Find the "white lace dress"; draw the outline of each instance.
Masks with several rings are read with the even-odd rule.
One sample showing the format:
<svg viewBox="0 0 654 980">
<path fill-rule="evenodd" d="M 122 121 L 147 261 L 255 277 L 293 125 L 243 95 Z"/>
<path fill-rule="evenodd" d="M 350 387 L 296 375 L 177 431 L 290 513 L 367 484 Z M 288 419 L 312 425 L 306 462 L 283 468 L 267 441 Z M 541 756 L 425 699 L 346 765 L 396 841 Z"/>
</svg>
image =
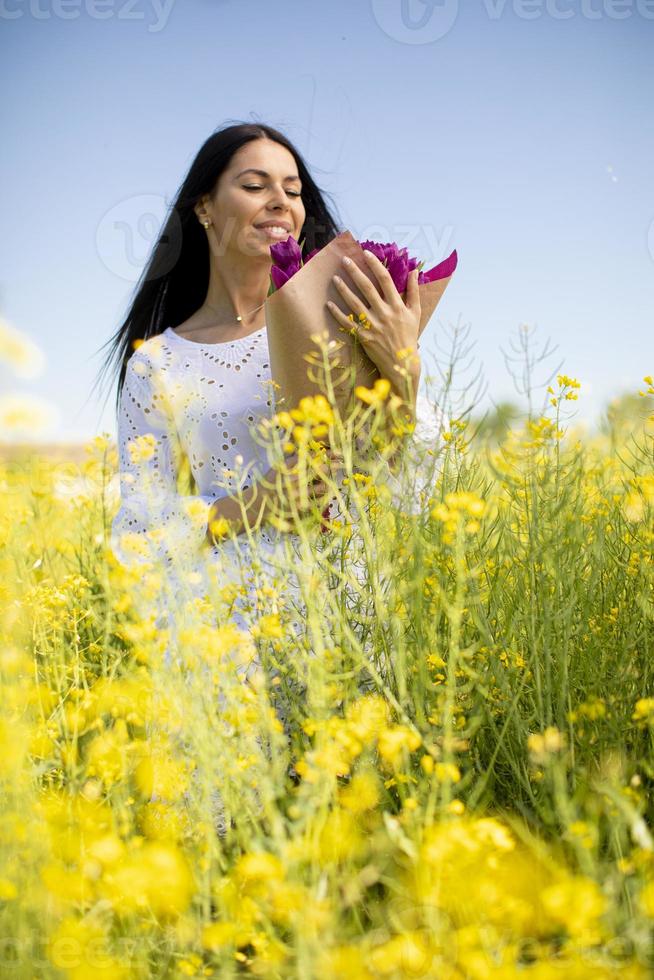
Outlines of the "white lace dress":
<svg viewBox="0 0 654 980">
<path fill-rule="evenodd" d="M 223 579 L 239 581 L 239 563 L 233 541 L 209 548 L 205 538 L 210 505 L 215 499 L 248 487 L 271 467 L 267 451 L 253 436 L 258 421 L 272 414 L 272 386 L 265 326 L 246 337 L 223 343 L 199 343 L 177 335 L 170 327 L 141 344 L 128 360 L 118 413 L 118 442 L 120 481 L 120 507 L 112 522 L 111 547 L 119 562 L 128 566 L 152 560 L 163 571 L 177 598 L 203 595 L 208 587 L 207 565 L 219 562 Z M 198 492 L 194 495 L 180 494 L 177 487 L 179 469 L 186 455 Z M 275 553 L 280 537 L 268 526 L 257 533 L 258 553 Z M 244 555 L 250 549 L 244 534 L 239 537 L 239 549 Z"/>
<path fill-rule="evenodd" d="M 230 615 L 235 625 L 247 631 L 252 620 L 246 604 L 256 591 L 256 578 L 247 579 L 248 567 L 271 573 L 278 583 L 280 565 L 287 564 L 285 601 L 292 597 L 299 612 L 294 628 L 302 629 L 302 602 L 297 577 L 300 559 L 283 562 L 289 545 L 294 548 L 295 534 L 281 534 L 266 526 L 254 534 L 252 546 L 242 534 L 238 546 L 228 539 L 211 548 L 205 543 L 209 508 L 214 499 L 248 487 L 272 465 L 264 445 L 255 438 L 256 422 L 272 414 L 273 397 L 266 326 L 245 337 L 225 343 L 199 343 L 177 335 L 170 327 L 141 344 L 128 360 L 118 413 L 120 505 L 111 525 L 111 546 L 117 560 L 128 567 L 151 561 L 164 570 L 164 587 L 159 591 L 155 610 L 144 608 L 143 613 L 156 613 L 155 626 L 169 630 L 163 665 L 168 669 L 177 653 L 177 629 L 187 621 L 177 615 L 189 598 L 201 598 L 212 587 L 212 577 L 221 583 L 247 584 L 247 594 Z M 183 454 L 187 457 L 199 493 L 187 496 L 178 491 L 178 476 Z M 414 435 L 433 444 L 436 431 L 426 403 L 419 401 L 426 409 Z M 218 789 L 212 790 L 216 824 L 224 829 L 223 804 Z M 256 658 L 237 670 L 248 679 L 261 668 Z M 333 500 L 328 518 L 343 517 Z M 403 507 L 413 509 L 414 500 L 402 500 Z M 284 722 L 286 709 L 281 703 L 277 708 Z M 226 697 L 220 692 L 219 705 L 224 706 Z"/>
<path fill-rule="evenodd" d="M 277 566 L 284 549 L 283 539 L 294 541 L 296 535 L 280 534 L 268 525 L 255 533 L 255 550 L 241 534 L 237 548 L 229 539 L 211 548 L 205 541 L 209 507 L 214 500 L 241 488 L 245 490 L 272 465 L 263 444 L 255 437 L 256 423 L 272 414 L 273 394 L 266 329 L 265 325 L 252 334 L 229 342 L 201 343 L 182 337 L 169 328 L 139 345 L 127 363 L 118 416 L 120 506 L 112 522 L 111 545 L 115 556 L 124 566 L 151 560 L 164 571 L 175 601 L 205 594 L 209 586 L 208 567 L 218 565 L 220 580 L 239 582 L 254 550 L 264 562 L 269 555 L 271 569 Z M 181 495 L 176 486 L 183 454 L 188 460 L 198 491 L 197 495 Z M 423 433 L 431 443 L 436 429 L 422 421 Z M 340 516 L 333 500 L 328 517 Z"/>
</svg>

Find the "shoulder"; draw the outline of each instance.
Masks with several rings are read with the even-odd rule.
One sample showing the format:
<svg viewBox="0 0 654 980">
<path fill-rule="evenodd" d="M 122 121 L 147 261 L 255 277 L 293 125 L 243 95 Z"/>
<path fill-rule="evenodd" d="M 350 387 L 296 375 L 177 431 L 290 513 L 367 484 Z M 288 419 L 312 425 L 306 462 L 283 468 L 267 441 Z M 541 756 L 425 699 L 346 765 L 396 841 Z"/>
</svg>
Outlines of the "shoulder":
<svg viewBox="0 0 654 980">
<path fill-rule="evenodd" d="M 140 342 L 128 360 L 126 367 L 126 379 L 140 379 L 151 382 L 157 375 L 164 374 L 172 368 L 173 362 L 173 351 L 164 334 L 158 334 Z"/>
</svg>

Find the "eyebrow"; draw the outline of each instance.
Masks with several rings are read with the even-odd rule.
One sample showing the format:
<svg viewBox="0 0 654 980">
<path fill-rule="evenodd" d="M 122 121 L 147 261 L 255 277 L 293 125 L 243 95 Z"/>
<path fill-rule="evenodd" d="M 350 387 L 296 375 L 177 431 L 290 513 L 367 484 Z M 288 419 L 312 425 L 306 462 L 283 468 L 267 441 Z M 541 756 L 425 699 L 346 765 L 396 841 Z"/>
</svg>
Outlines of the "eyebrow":
<svg viewBox="0 0 654 980">
<path fill-rule="evenodd" d="M 250 172 L 258 174 L 264 177 L 268 177 L 271 175 L 263 170 L 258 169 L 254 168 L 246 168 L 246 169 L 237 174 L 235 179 L 237 179 L 244 174 Z M 299 176 L 295 175 L 287 175 L 283 180 L 300 180 Z"/>
</svg>

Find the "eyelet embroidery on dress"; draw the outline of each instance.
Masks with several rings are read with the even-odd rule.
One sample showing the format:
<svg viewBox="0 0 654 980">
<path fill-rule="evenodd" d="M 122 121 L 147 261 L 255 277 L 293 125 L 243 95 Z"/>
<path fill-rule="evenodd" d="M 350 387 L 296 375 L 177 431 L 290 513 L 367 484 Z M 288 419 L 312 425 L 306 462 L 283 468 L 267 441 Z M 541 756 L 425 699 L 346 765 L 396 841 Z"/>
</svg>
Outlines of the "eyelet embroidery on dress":
<svg viewBox="0 0 654 980">
<path fill-rule="evenodd" d="M 270 399 L 263 406 L 263 384 L 270 379 L 266 332 L 225 344 L 208 346 L 188 342 L 166 331 L 142 343 L 128 361 L 119 412 L 119 453 L 121 505 L 112 525 L 112 547 L 118 559 L 128 564 L 130 559 L 121 548 L 120 536 L 131 531 L 170 566 L 181 558 L 197 559 L 206 534 L 206 522 L 202 522 L 202 510 L 190 515 L 196 501 L 207 505 L 240 485 L 249 486 L 254 468 L 267 471 L 265 451 L 252 437 L 249 427 L 270 410 Z M 181 496 L 175 488 L 182 454 L 187 455 L 198 494 Z"/>
</svg>

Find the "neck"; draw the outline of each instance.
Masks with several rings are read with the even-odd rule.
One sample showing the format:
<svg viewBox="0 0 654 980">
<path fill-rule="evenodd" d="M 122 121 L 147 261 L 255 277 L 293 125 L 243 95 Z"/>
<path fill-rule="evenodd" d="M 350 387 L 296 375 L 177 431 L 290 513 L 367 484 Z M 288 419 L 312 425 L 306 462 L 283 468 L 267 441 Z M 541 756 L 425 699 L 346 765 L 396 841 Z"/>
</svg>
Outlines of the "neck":
<svg viewBox="0 0 654 980">
<path fill-rule="evenodd" d="M 216 318 L 227 323 L 236 323 L 236 315 L 242 315 L 242 324 L 251 324 L 259 320 L 263 321 L 265 311 L 263 305 L 267 296 L 269 286 L 271 260 L 266 256 L 257 256 L 244 263 L 242 256 L 235 258 L 228 253 L 218 259 L 211 255 L 210 275 L 205 304 Z"/>
</svg>

